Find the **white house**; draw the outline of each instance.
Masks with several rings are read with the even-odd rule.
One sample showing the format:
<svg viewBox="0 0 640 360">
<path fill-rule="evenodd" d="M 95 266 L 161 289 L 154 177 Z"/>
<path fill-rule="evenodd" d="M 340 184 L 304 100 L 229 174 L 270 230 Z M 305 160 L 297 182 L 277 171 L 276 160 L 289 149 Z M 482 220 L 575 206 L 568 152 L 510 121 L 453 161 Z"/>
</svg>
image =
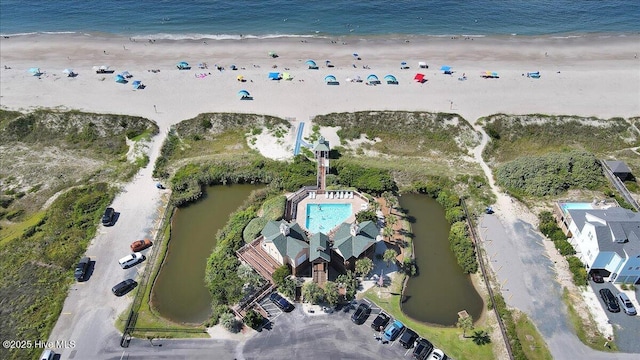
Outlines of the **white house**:
<svg viewBox="0 0 640 360">
<path fill-rule="evenodd" d="M 569 240 L 577 252 L 577 255 L 585 265 L 588 271 L 597 271 L 614 283 L 629 283 L 633 284 L 640 283 L 640 214 L 620 207 L 615 207 L 607 209 L 567 209 L 568 216 L 566 217 L 568 229 L 573 236 Z"/>
</svg>

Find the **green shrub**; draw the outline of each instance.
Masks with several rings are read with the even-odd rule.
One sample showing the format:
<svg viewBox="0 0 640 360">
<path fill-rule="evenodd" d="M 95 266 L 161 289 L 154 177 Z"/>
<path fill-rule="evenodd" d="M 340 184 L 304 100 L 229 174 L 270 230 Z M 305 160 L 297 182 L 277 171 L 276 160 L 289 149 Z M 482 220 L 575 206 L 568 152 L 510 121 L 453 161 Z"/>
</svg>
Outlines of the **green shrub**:
<svg viewBox="0 0 640 360">
<path fill-rule="evenodd" d="M 287 298 L 291 299 L 295 298 L 297 285 L 295 281 L 289 277 L 285 278 L 282 284 L 278 287 L 278 291 L 282 293 Z"/>
<path fill-rule="evenodd" d="M 323 289 L 313 282 L 306 282 L 302 287 L 302 293 L 304 300 L 309 302 L 312 304 L 317 304 L 321 302 L 325 299 L 325 293 Z"/>
<path fill-rule="evenodd" d="M 455 256 L 457 261 L 464 273 L 470 274 L 478 271 L 478 264 L 476 258 L 475 249 L 470 239 L 465 222 L 456 222 L 451 227 L 449 235 L 450 246 Z"/>
<path fill-rule="evenodd" d="M 255 310 L 252 309 L 248 311 L 247 312 L 243 320 L 246 325 L 254 329 L 258 329 L 262 324 L 265 320 L 263 316 Z"/>
<path fill-rule="evenodd" d="M 580 260 L 580 259 L 574 256 L 568 256 L 567 259 L 569 266 L 569 268 L 573 275 L 573 280 L 576 285 L 583 285 L 587 283 L 587 273 L 584 267 L 584 265 Z"/>
<path fill-rule="evenodd" d="M 268 221 L 265 217 L 259 217 L 253 219 L 248 223 L 243 232 L 243 238 L 245 243 L 249 243 L 256 239 L 260 234 L 266 225 Z"/>
<path fill-rule="evenodd" d="M 356 221 L 359 223 L 366 221 L 378 222 L 377 221 L 377 216 L 375 211 L 373 210 L 362 210 L 355 214 Z"/>
<path fill-rule="evenodd" d="M 358 165 L 348 163 L 337 160 L 334 168 L 339 178 L 340 183 L 347 186 L 356 188 L 364 192 L 376 194 L 380 194 L 386 191 L 396 192 L 396 185 L 388 171 L 380 169 L 370 168 L 365 168 Z"/>
<path fill-rule="evenodd" d="M 276 221 L 281 220 L 284 216 L 285 209 L 286 203 L 286 196 L 282 195 L 273 197 L 267 200 L 263 203 L 262 208 L 263 213 L 262 217 L 266 218 L 266 220 L 271 220 Z"/>
<path fill-rule="evenodd" d="M 279 267 L 273 272 L 272 276 L 274 283 L 278 286 L 283 285 L 285 280 L 290 274 L 291 276 L 291 271 L 288 265 L 287 266 L 286 264 Z"/>
</svg>

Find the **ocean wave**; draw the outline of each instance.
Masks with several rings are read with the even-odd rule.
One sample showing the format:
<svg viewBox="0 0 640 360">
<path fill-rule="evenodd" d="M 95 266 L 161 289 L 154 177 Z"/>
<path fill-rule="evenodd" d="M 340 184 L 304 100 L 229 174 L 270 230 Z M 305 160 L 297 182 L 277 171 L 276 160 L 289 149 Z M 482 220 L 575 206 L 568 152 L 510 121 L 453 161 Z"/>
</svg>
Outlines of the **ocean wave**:
<svg viewBox="0 0 640 360">
<path fill-rule="evenodd" d="M 41 34 L 52 35 L 64 35 L 75 34 L 78 32 L 70 31 L 59 31 L 55 32 L 51 31 L 43 31 L 39 32 L 29 32 L 19 33 L 1 34 L 0 32 L 0 36 L 5 37 L 9 37 L 28 36 Z"/>
<path fill-rule="evenodd" d="M 135 35 L 131 38 L 138 40 L 217 40 L 230 40 L 253 39 L 263 39 L 286 38 L 324 38 L 324 35 L 309 35 L 287 34 L 266 34 L 262 35 L 242 34 L 206 34 L 194 33 L 182 34 L 160 33 L 153 34 Z"/>
</svg>

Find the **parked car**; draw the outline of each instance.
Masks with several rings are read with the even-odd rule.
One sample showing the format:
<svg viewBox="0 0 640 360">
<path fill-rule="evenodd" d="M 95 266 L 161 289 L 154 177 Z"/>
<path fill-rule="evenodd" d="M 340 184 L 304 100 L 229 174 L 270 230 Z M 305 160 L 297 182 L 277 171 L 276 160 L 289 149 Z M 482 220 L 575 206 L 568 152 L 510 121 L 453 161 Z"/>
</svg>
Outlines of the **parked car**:
<svg viewBox="0 0 640 360">
<path fill-rule="evenodd" d="M 394 341 L 400 334 L 404 329 L 406 327 L 399 321 L 397 320 L 392 323 L 388 325 L 383 334 L 383 338 L 388 341 Z"/>
<path fill-rule="evenodd" d="M 615 313 L 620 312 L 620 307 L 616 298 L 609 289 L 604 288 L 604 289 L 599 290 L 600 295 L 608 310 Z"/>
<path fill-rule="evenodd" d="M 137 252 L 130 254 L 122 258 L 118 261 L 120 265 L 123 269 L 127 269 L 138 264 L 146 259 L 146 257 L 142 254 L 138 252 Z"/>
<path fill-rule="evenodd" d="M 351 320 L 355 323 L 359 325 L 363 324 L 367 319 L 370 314 L 371 310 L 370 306 L 369 305 L 365 303 L 361 303 L 353 314 L 351 318 Z"/>
<path fill-rule="evenodd" d="M 78 263 L 74 272 L 74 276 L 77 281 L 83 281 L 86 279 L 87 271 L 89 267 L 90 262 L 90 258 L 88 257 L 83 257 Z"/>
<path fill-rule="evenodd" d="M 142 240 L 138 240 L 133 242 L 130 246 L 131 250 L 134 252 L 138 252 L 143 250 L 153 245 L 153 243 L 148 239 L 144 239 Z"/>
<path fill-rule="evenodd" d="M 429 355 L 434 348 L 433 344 L 428 341 L 427 339 L 421 338 L 416 344 L 416 345 L 413 352 L 414 359 L 415 358 L 419 360 L 426 360 Z"/>
<path fill-rule="evenodd" d="M 406 328 L 406 329 L 402 335 L 399 340 L 399 343 L 406 349 L 408 349 L 412 347 L 415 342 L 418 338 L 418 335 L 412 330 L 408 328 Z"/>
<path fill-rule="evenodd" d="M 39 358 L 39 360 L 53 360 L 55 356 L 55 352 L 49 349 L 47 349 L 43 351 Z"/>
<path fill-rule="evenodd" d="M 592 281 L 594 281 L 596 283 L 604 283 L 604 278 L 599 273 L 595 272 L 591 272 L 590 274 Z"/>
<path fill-rule="evenodd" d="M 628 315 L 633 316 L 637 315 L 637 312 L 634 306 L 627 295 L 626 294 L 621 292 L 617 295 L 618 301 L 619 299 L 620 306 L 624 312 Z"/>
<path fill-rule="evenodd" d="M 436 348 L 432 350 L 431 354 L 428 359 L 429 360 L 442 360 L 446 359 L 446 357 L 443 351 L 437 348 Z"/>
<path fill-rule="evenodd" d="M 390 316 L 383 312 L 380 312 L 376 318 L 372 322 L 371 326 L 374 331 L 381 331 L 386 327 L 390 320 Z"/>
<path fill-rule="evenodd" d="M 288 312 L 293 311 L 294 307 L 291 303 L 280 295 L 275 292 L 270 295 L 270 300 L 283 311 Z"/>
<path fill-rule="evenodd" d="M 117 296 L 121 296 L 127 293 L 137 286 L 137 282 L 131 279 L 127 279 L 115 285 L 112 289 L 112 293 Z"/>
<path fill-rule="evenodd" d="M 108 226 L 113 225 L 114 218 L 115 216 L 115 211 L 112 207 L 107 207 L 102 217 L 102 223 L 104 226 Z"/>
</svg>

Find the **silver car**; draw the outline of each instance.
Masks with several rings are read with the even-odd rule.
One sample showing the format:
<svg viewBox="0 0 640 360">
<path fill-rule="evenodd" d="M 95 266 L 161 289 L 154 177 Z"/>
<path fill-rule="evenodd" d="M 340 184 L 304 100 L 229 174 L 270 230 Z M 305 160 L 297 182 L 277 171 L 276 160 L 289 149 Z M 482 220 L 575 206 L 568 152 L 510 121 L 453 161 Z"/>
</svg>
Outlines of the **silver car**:
<svg viewBox="0 0 640 360">
<path fill-rule="evenodd" d="M 634 316 L 638 313 L 637 312 L 634 306 L 628 297 L 625 293 L 619 293 L 617 296 L 619 300 L 621 308 L 622 308 L 625 313 L 629 315 Z"/>
</svg>

